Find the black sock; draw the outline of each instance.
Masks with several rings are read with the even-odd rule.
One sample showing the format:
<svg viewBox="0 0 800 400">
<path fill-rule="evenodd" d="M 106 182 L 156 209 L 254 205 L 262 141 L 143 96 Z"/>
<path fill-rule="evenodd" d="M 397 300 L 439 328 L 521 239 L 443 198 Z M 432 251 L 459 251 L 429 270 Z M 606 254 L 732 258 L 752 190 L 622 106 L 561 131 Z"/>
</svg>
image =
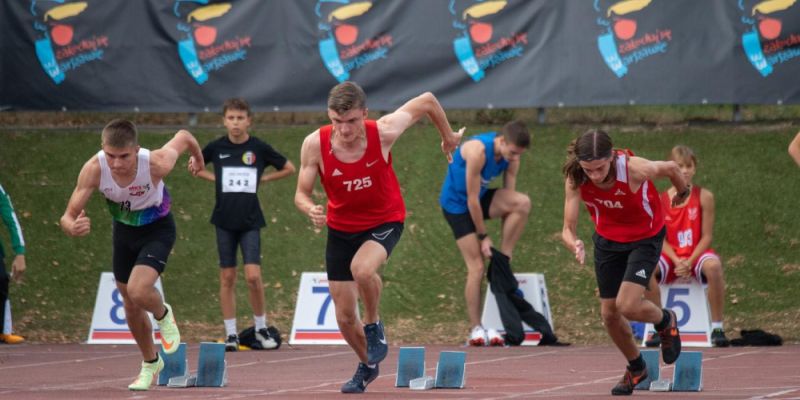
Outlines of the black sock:
<svg viewBox="0 0 800 400">
<path fill-rule="evenodd" d="M 663 315 L 661 320 L 658 324 L 654 325 L 654 327 L 657 331 L 661 331 L 663 330 L 669 325 L 670 321 L 670 313 L 665 310 L 667 309 L 662 309 L 662 313 Z"/>
<path fill-rule="evenodd" d="M 168 308 L 164 307 L 165 310 L 163 315 L 160 317 L 156 317 L 156 320 L 161 321 L 165 318 L 168 313 Z"/>
<path fill-rule="evenodd" d="M 628 370 L 633 371 L 639 371 L 643 370 L 646 366 L 646 365 L 640 353 L 640 355 L 635 359 L 629 361 Z"/>
<path fill-rule="evenodd" d="M 145 360 L 146 363 L 150 363 L 151 364 L 157 362 L 159 360 L 159 356 L 157 352 L 156 354 L 156 358 L 152 360 Z"/>
</svg>

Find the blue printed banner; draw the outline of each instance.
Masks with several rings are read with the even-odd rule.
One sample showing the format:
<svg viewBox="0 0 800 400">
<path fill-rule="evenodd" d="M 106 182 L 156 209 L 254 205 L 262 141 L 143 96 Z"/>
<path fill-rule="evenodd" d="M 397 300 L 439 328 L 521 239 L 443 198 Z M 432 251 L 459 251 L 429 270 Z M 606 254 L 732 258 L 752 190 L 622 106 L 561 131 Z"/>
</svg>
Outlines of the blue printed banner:
<svg viewBox="0 0 800 400">
<path fill-rule="evenodd" d="M 800 0 L 402 0 L 17 0 L 0 2 L 0 110 L 75 110 L 191 112 L 218 110 L 224 99 L 233 96 L 246 97 L 257 111 L 324 111 L 328 90 L 340 81 L 355 80 L 367 89 L 370 110 L 389 110 L 423 91 L 433 91 L 447 108 L 508 108 L 633 104 L 800 104 Z"/>
</svg>

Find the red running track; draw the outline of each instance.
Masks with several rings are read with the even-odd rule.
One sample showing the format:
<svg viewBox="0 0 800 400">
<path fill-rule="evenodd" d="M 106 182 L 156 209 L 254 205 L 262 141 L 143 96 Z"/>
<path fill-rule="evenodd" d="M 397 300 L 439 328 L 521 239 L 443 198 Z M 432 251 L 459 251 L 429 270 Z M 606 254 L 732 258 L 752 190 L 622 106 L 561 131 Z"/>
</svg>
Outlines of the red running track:
<svg viewBox="0 0 800 400">
<path fill-rule="evenodd" d="M 347 346 L 285 346 L 277 351 L 246 351 L 225 354 L 228 365 L 228 386 L 221 388 L 180 388 L 153 387 L 149 392 L 130 392 L 126 387 L 137 375 L 141 359 L 135 345 L 71 345 L 25 344 L 0 346 L 0 399 L 225 399 L 286 398 L 297 399 L 322 398 L 484 399 L 505 399 L 610 397 L 610 389 L 622 375 L 625 364 L 619 352 L 609 346 L 474 348 L 451 346 L 425 346 L 427 374 L 433 376 L 438 353 L 443 350 L 467 352 L 466 385 L 465 389 L 439 389 L 420 391 L 394 387 L 397 367 L 397 348 L 392 346 L 388 357 L 381 365 L 381 376 L 371 384 L 364 395 L 344 395 L 339 393 L 340 385 L 353 375 L 357 361 Z M 636 391 L 633 396 L 663 399 L 800 399 L 800 344 L 778 347 L 740 347 L 684 350 L 703 352 L 703 391 L 691 393 L 661 393 Z M 191 343 L 188 348 L 189 369 L 195 372 L 199 345 Z M 661 375 L 672 377 L 672 366 L 662 366 Z"/>
</svg>

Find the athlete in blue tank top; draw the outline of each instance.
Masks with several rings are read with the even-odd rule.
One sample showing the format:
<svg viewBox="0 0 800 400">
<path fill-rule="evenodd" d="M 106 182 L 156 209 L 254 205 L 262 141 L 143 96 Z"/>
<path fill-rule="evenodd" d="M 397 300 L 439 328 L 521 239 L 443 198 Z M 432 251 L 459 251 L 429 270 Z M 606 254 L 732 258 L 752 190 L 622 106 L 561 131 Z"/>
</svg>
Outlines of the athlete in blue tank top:
<svg viewBox="0 0 800 400">
<path fill-rule="evenodd" d="M 514 247 L 524 228 L 530 209 L 530 200 L 527 195 L 516 191 L 516 179 L 519 168 L 521 155 L 530 145 L 530 134 L 522 121 L 511 121 L 498 132 L 490 132 L 477 135 L 466 141 L 455 151 L 441 190 L 440 203 L 446 220 L 451 227 L 458 247 L 466 263 L 468 272 L 465 288 L 466 307 L 472 329 L 469 340 L 470 345 L 503 345 L 504 340 L 495 329 L 485 330 L 480 321 L 480 307 L 481 285 L 484 274 L 484 257 L 491 257 L 492 240 L 487 232 L 484 220 L 491 218 L 503 219 L 500 251 L 510 258 Z M 503 184 L 501 188 L 489 189 L 490 181 L 503 174 Z"/>
<path fill-rule="evenodd" d="M 453 153 L 453 162 L 448 165 L 448 172 L 445 178 L 440 195 L 440 204 L 445 211 L 454 214 L 468 213 L 467 202 L 466 161 L 459 150 Z M 480 190 L 479 199 L 484 196 L 492 179 L 498 176 L 506 170 L 509 164 L 508 160 L 502 158 L 495 160 L 494 153 L 495 149 L 494 140 L 497 134 L 496 132 L 487 132 L 469 138 L 465 143 L 470 140 L 477 140 L 483 143 L 485 151 L 486 162 L 480 172 Z"/>
</svg>

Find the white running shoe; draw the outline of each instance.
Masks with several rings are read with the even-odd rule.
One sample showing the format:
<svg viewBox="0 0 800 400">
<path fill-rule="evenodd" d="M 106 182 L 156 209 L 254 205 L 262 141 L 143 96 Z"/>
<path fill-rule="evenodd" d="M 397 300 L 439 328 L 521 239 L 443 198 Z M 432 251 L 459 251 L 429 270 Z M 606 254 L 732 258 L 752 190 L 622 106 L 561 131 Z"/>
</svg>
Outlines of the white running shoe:
<svg viewBox="0 0 800 400">
<path fill-rule="evenodd" d="M 483 327 L 478 325 L 472 329 L 469 341 L 469 345 L 474 346 L 486 346 L 488 343 L 488 339 L 487 334 Z"/>
<path fill-rule="evenodd" d="M 488 344 L 490 346 L 504 346 L 504 338 L 500 335 L 498 331 L 491 328 L 487 330 Z"/>
</svg>

